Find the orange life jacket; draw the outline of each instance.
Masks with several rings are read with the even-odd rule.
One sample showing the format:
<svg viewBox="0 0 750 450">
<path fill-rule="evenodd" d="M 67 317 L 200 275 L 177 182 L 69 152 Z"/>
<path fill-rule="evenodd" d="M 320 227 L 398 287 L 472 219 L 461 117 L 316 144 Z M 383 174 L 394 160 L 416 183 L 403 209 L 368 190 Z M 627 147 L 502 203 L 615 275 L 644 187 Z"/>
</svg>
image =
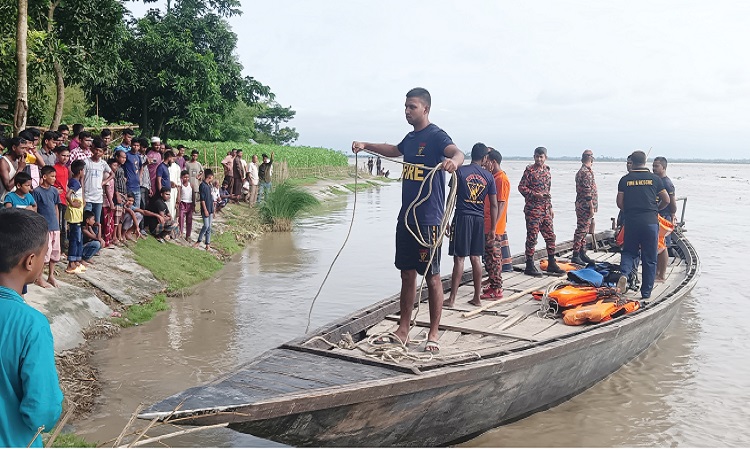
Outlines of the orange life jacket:
<svg viewBox="0 0 750 450">
<path fill-rule="evenodd" d="M 631 301 L 619 306 L 615 303 L 600 301 L 591 305 L 584 305 L 564 311 L 563 314 L 563 321 L 568 325 L 581 325 L 587 322 L 597 323 L 607 321 L 625 314 L 638 310 L 641 304 L 636 301 Z"/>
<path fill-rule="evenodd" d="M 674 224 L 668 220 L 659 215 L 658 216 L 659 230 L 658 234 L 657 251 L 659 254 L 666 249 L 665 237 L 673 232 L 674 228 Z M 624 245 L 624 239 L 625 227 L 621 226 L 616 235 L 616 244 L 621 247 Z"/>
<path fill-rule="evenodd" d="M 657 253 L 660 254 L 667 249 L 665 241 L 665 237 L 670 234 L 671 234 L 674 229 L 674 224 L 670 221 L 666 219 L 660 215 L 658 216 L 659 224 L 659 230 L 657 248 L 658 249 Z"/>
<path fill-rule="evenodd" d="M 567 308 L 591 302 L 596 300 L 599 294 L 598 289 L 594 287 L 582 286 L 580 287 L 568 285 L 550 292 L 549 297 L 555 300 L 558 305 L 563 308 Z"/>
<path fill-rule="evenodd" d="M 581 269 L 582 267 L 578 265 L 572 263 L 568 263 L 557 261 L 558 267 L 562 270 L 566 272 Z M 548 267 L 548 260 L 544 259 L 539 262 L 541 270 L 546 271 Z"/>
</svg>

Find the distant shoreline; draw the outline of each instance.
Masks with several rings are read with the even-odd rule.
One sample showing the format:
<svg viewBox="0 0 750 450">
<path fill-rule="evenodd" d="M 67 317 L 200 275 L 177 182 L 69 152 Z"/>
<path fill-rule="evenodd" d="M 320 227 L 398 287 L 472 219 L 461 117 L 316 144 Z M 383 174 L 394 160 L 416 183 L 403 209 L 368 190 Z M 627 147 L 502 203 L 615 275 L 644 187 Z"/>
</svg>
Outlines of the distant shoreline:
<svg viewBox="0 0 750 450">
<path fill-rule="evenodd" d="M 750 159 L 709 159 L 687 158 L 668 158 L 668 163 L 675 163 L 730 164 L 750 164 Z M 503 155 L 503 161 L 533 161 L 533 159 L 527 156 L 507 156 Z M 548 161 L 569 161 L 576 162 L 580 161 L 580 156 L 576 157 L 563 156 L 561 157 L 548 157 Z M 601 157 L 597 157 L 596 162 L 625 162 L 627 158 Z M 354 158 L 354 154 L 347 154 L 347 157 L 351 159 Z M 362 159 L 366 161 L 366 157 Z"/>
</svg>

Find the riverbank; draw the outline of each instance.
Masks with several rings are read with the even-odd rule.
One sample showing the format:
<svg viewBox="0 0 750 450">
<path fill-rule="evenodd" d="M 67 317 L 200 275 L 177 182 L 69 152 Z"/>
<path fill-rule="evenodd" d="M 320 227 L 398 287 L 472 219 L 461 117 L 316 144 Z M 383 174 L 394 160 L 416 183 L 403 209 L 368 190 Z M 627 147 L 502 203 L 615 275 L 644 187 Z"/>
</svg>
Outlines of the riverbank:
<svg viewBox="0 0 750 450">
<path fill-rule="evenodd" d="M 58 267 L 60 289 L 44 289 L 32 286 L 27 297 L 28 303 L 45 313 L 50 321 L 56 346 L 56 358 L 61 385 L 66 399 L 65 410 L 75 407 L 71 424 L 95 411 L 104 381 L 91 363 L 93 352 L 90 344 L 91 340 L 116 337 L 123 327 L 137 326 L 149 320 L 162 311 L 168 310 L 171 299 L 188 295 L 204 281 L 209 279 L 249 242 L 261 236 L 268 229 L 261 221 L 256 209 L 241 203 L 229 205 L 218 214 L 214 226 L 215 232 L 210 253 L 194 247 L 182 239 L 162 244 L 151 237 L 113 249 L 103 249 L 88 272 L 79 276 L 64 273 L 64 263 Z M 312 178 L 293 181 L 322 202 L 353 191 L 354 179 L 324 179 Z M 388 181 L 365 176 L 357 181 L 358 188 L 385 185 Z M 72 443 L 77 446 L 84 445 L 66 434 L 56 444 Z M 201 224 L 198 219 L 193 231 L 194 239 Z M 69 426 L 63 431 L 71 431 Z"/>
</svg>

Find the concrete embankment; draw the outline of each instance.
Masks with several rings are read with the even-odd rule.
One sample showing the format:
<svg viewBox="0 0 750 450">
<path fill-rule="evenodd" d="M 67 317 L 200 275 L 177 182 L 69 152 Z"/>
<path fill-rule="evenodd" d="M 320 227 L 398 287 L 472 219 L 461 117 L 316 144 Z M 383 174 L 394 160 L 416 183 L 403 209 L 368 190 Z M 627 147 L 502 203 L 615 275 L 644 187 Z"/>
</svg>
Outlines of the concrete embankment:
<svg viewBox="0 0 750 450">
<path fill-rule="evenodd" d="M 86 272 L 80 275 L 72 275 L 64 273 L 64 263 L 58 264 L 58 288 L 44 288 L 34 285 L 29 285 L 26 302 L 43 313 L 49 320 L 57 353 L 75 348 L 85 342 L 84 331 L 97 319 L 110 317 L 112 313 L 130 305 L 148 300 L 163 289 L 164 285 L 160 282 L 146 269 L 136 263 L 132 251 L 127 248 L 119 247 L 112 249 L 103 249 L 100 256 L 95 259 L 96 263 L 88 268 Z"/>
</svg>

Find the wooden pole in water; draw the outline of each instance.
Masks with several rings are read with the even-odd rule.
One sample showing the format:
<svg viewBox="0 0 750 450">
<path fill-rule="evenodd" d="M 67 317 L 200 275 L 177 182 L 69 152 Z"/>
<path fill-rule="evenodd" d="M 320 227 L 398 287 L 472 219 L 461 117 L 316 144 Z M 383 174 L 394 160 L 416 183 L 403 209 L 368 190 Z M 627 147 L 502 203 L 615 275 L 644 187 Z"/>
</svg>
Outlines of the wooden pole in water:
<svg viewBox="0 0 750 450">
<path fill-rule="evenodd" d="M 137 447 L 141 446 L 155 442 L 159 442 L 164 439 L 196 432 L 216 428 L 223 428 L 227 427 L 230 423 L 220 423 L 222 424 L 208 425 L 206 426 L 187 429 L 180 431 L 159 436 L 150 438 L 140 441 L 131 444 L 131 447 Z"/>
<path fill-rule="evenodd" d="M 550 277 L 549 279 L 545 280 L 545 282 L 537 286 L 529 288 L 505 298 L 488 303 L 476 309 L 462 314 L 462 317 L 465 318 L 471 317 L 500 303 L 512 301 L 523 296 L 541 288 L 545 288 L 553 283 L 562 281 L 560 277 Z"/>
</svg>

